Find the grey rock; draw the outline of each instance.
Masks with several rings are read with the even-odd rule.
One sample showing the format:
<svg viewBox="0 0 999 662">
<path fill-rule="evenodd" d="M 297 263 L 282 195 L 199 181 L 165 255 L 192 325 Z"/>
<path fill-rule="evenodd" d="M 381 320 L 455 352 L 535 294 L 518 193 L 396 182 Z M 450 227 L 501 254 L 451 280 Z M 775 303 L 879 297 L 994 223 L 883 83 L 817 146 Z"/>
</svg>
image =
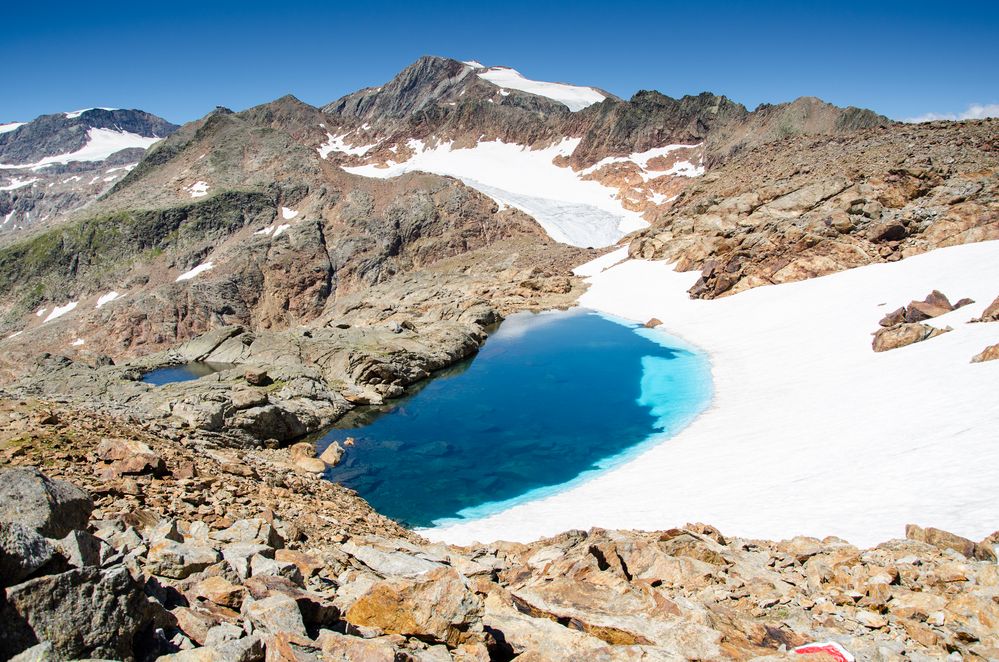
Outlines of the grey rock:
<svg viewBox="0 0 999 662">
<path fill-rule="evenodd" d="M 240 578 L 246 580 L 251 574 L 250 559 L 256 557 L 272 558 L 274 554 L 274 549 L 268 546 L 253 542 L 249 543 L 236 543 L 225 546 L 222 550 L 223 558 Z"/>
<path fill-rule="evenodd" d="M 222 623 L 209 629 L 204 642 L 205 646 L 209 646 L 213 647 L 224 643 L 242 638 L 245 633 L 241 627 L 231 623 Z"/>
<path fill-rule="evenodd" d="M 397 551 L 386 551 L 370 546 L 356 544 L 352 541 L 348 541 L 342 547 L 343 551 L 356 559 L 372 570 L 385 577 L 414 577 L 419 576 L 438 568 L 444 567 L 443 564 L 438 563 Z"/>
<path fill-rule="evenodd" d="M 291 596 L 281 593 L 276 593 L 260 600 L 247 599 L 243 604 L 242 613 L 253 625 L 257 629 L 272 633 L 281 632 L 289 632 L 303 636 L 308 636 L 297 602 Z"/>
<path fill-rule="evenodd" d="M 90 497 L 84 490 L 66 481 L 52 480 L 33 467 L 0 470 L 0 522 L 17 522 L 47 538 L 62 538 L 72 530 L 85 528 L 93 507 Z"/>
<path fill-rule="evenodd" d="M 49 542 L 34 531 L 14 522 L 0 522 L 0 588 L 19 583 L 50 562 L 55 555 L 55 551 Z"/>
<path fill-rule="evenodd" d="M 284 546 L 283 538 L 272 525 L 263 519 L 251 518 L 252 519 L 237 520 L 229 528 L 216 532 L 212 536 L 215 540 L 233 543 L 256 543 L 279 549 Z"/>
<path fill-rule="evenodd" d="M 156 607 L 146 599 L 141 588 L 122 565 L 104 570 L 90 567 L 37 578 L 8 588 L 6 592 L 9 605 L 24 621 L 37 641 L 49 641 L 57 657 L 63 659 L 97 658 L 122 659 L 133 657 L 136 637 L 156 617 Z"/>
<path fill-rule="evenodd" d="M 304 580 L 300 570 L 294 563 L 289 562 L 279 561 L 257 554 L 250 558 L 250 568 L 251 576 L 268 575 L 285 577 L 297 585 L 304 586 Z"/>
<path fill-rule="evenodd" d="M 218 552 L 210 547 L 204 545 L 181 543 L 164 539 L 152 544 L 149 549 L 147 556 L 147 569 L 151 574 L 178 579 L 183 579 L 212 565 L 220 560 Z"/>
<path fill-rule="evenodd" d="M 102 558 L 106 558 L 107 552 L 101 549 L 108 546 L 95 536 L 84 530 L 75 530 L 54 543 L 55 548 L 66 560 L 72 566 L 78 568 L 101 565 Z"/>
<path fill-rule="evenodd" d="M 46 641 L 38 644 L 10 658 L 10 662 L 47 662 L 54 661 L 58 659 L 55 655 L 53 647 L 51 643 Z"/>
</svg>

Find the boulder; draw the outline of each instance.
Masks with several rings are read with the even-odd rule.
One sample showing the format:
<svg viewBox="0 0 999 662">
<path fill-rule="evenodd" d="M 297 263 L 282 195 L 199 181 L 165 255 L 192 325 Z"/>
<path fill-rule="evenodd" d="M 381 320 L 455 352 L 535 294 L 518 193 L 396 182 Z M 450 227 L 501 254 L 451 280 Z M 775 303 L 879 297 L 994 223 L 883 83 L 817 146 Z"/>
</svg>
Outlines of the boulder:
<svg viewBox="0 0 999 662">
<path fill-rule="evenodd" d="M 287 632 L 307 637 L 308 635 L 297 602 L 286 594 L 277 593 L 258 600 L 248 598 L 243 602 L 242 613 L 253 625 L 255 629 L 259 629 L 269 633 Z"/>
<path fill-rule="evenodd" d="M 16 522 L 47 538 L 62 538 L 75 529 L 85 529 L 93 506 L 90 496 L 82 489 L 66 481 L 51 480 L 34 467 L 0 469 L 0 522 Z"/>
<path fill-rule="evenodd" d="M 339 464 L 343 456 L 344 450 L 338 442 L 334 441 L 320 454 L 319 459 L 325 463 L 325 465 L 332 467 Z"/>
<path fill-rule="evenodd" d="M 463 642 L 475 625 L 479 625 L 483 609 L 481 600 L 465 586 L 463 578 L 452 568 L 442 566 L 416 578 L 398 578 L 375 583 L 370 589 L 354 602 L 345 615 L 345 619 L 354 626 L 373 627 L 386 633 L 423 638 L 455 646 Z"/>
<path fill-rule="evenodd" d="M 996 298 L 984 311 L 981 316 L 974 321 L 982 322 L 999 321 L 999 297 Z"/>
<path fill-rule="evenodd" d="M 919 323 L 902 323 L 894 326 L 878 330 L 874 335 L 872 347 L 875 352 L 881 352 L 899 348 L 929 339 L 950 331 L 950 326 L 942 329 Z"/>
<path fill-rule="evenodd" d="M 101 564 L 102 557 L 106 555 L 107 551 L 113 551 L 97 537 L 84 530 L 74 530 L 61 539 L 54 541 L 54 547 L 65 560 L 73 567 L 82 568 L 88 566 L 97 566 Z"/>
<path fill-rule="evenodd" d="M 234 389 L 230 394 L 230 400 L 234 409 L 241 410 L 256 407 L 260 407 L 268 404 L 269 398 L 266 392 L 254 389 L 248 389 L 242 388 L 240 389 Z"/>
<path fill-rule="evenodd" d="M 206 600 L 218 605 L 236 610 L 240 609 L 247 592 L 243 586 L 232 583 L 220 576 L 212 576 L 198 582 L 186 593 L 191 598 L 198 598 Z"/>
<path fill-rule="evenodd" d="M 271 379 L 266 370 L 255 368 L 249 368 L 244 371 L 244 378 L 247 383 L 253 386 L 265 386 L 271 383 Z"/>
<path fill-rule="evenodd" d="M 996 562 L 997 557 L 990 545 L 977 543 L 971 540 L 943 530 L 930 527 L 924 528 L 914 524 L 907 524 L 906 529 L 906 538 L 930 544 L 941 549 L 950 549 L 958 552 L 968 558 Z"/>
<path fill-rule="evenodd" d="M 284 547 L 284 540 L 271 523 L 261 518 L 249 518 L 235 521 L 229 528 L 212 533 L 212 538 L 221 542 L 234 543 L 255 543 L 278 549 Z"/>
<path fill-rule="evenodd" d="M 984 362 L 999 359 L 999 343 L 987 347 L 981 352 L 973 357 L 972 357 L 971 362 L 976 363 Z"/>
<path fill-rule="evenodd" d="M 100 658 L 109 659 L 134 659 L 139 636 L 153 621 L 157 610 L 123 566 L 116 566 L 105 570 L 89 567 L 36 578 L 7 589 L 7 602 L 29 627 L 37 641 L 50 642 L 56 655 L 62 659 Z"/>
<path fill-rule="evenodd" d="M 906 313 L 906 307 L 901 307 L 889 313 L 879 321 L 879 325 L 883 327 L 892 327 L 905 321 Z"/>
<path fill-rule="evenodd" d="M 251 574 L 251 559 L 258 556 L 269 557 L 274 555 L 274 549 L 266 545 L 252 542 L 244 543 L 229 544 L 221 549 L 223 558 L 240 579 L 247 579 Z"/>
<path fill-rule="evenodd" d="M 276 561 L 291 563 L 297 566 L 303 577 L 309 577 L 314 575 L 325 566 L 322 560 L 311 554 L 297 550 L 281 549 L 275 551 L 274 557 Z"/>
<path fill-rule="evenodd" d="M 115 478 L 124 475 L 134 475 L 150 473 L 158 475 L 165 473 L 166 467 L 162 458 L 151 449 L 148 445 L 133 439 L 113 438 L 104 438 L 95 451 L 96 456 L 106 464 L 96 466 L 96 473 L 105 478 Z"/>
<path fill-rule="evenodd" d="M 646 322 L 643 326 L 646 328 L 655 328 L 662 325 L 662 321 L 657 318 L 653 317 Z"/>
<path fill-rule="evenodd" d="M 34 531 L 16 522 L 0 522 L 0 589 L 22 582 L 31 575 L 51 562 L 55 557 L 55 550 L 49 541 Z"/>
<path fill-rule="evenodd" d="M 297 565 L 290 562 L 280 561 L 257 554 L 250 558 L 250 568 L 251 576 L 265 575 L 269 575 L 285 577 L 298 586 L 304 586 L 304 580 L 302 574 Z"/>
<path fill-rule="evenodd" d="M 212 548 L 205 545 L 190 543 L 180 543 L 166 538 L 150 545 L 147 555 L 147 570 L 152 574 L 177 579 L 183 579 L 216 563 L 220 560 L 219 553 Z"/>
<path fill-rule="evenodd" d="M 386 641 L 377 639 L 371 640 L 341 634 L 328 630 L 322 630 L 316 640 L 324 655 L 329 659 L 345 662 L 392 662 L 396 659 L 394 647 Z"/>
</svg>

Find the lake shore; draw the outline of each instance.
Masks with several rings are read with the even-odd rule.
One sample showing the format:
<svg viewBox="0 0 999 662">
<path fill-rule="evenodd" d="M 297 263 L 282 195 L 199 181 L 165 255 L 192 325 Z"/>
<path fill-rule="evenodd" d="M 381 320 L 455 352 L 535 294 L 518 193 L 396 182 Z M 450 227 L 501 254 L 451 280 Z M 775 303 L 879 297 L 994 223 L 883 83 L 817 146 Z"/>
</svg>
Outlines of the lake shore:
<svg viewBox="0 0 999 662">
<path fill-rule="evenodd" d="M 999 422 L 993 395 L 999 391 L 999 364 L 970 364 L 970 358 L 998 340 L 994 324 L 967 324 L 995 298 L 999 272 L 999 241 L 940 249 L 895 263 L 872 265 L 796 283 L 763 287 L 711 301 L 690 299 L 686 292 L 698 274 L 676 272 L 666 263 L 631 260 L 594 274 L 579 305 L 635 321 L 661 318 L 667 331 L 705 350 L 711 357 L 715 396 L 711 407 L 676 437 L 579 486 L 478 520 L 421 531 L 426 537 L 458 544 L 498 539 L 528 541 L 574 527 L 661 529 L 703 520 L 744 537 L 784 538 L 799 535 L 835 535 L 862 546 L 901 536 L 909 522 L 941 527 L 977 539 L 996 528 L 993 505 L 999 497 L 999 451 L 991 437 Z M 932 326 L 954 330 L 931 340 L 883 353 L 871 350 L 871 337 L 883 315 L 936 289 L 955 300 L 970 296 L 976 302 L 929 321 Z"/>
</svg>

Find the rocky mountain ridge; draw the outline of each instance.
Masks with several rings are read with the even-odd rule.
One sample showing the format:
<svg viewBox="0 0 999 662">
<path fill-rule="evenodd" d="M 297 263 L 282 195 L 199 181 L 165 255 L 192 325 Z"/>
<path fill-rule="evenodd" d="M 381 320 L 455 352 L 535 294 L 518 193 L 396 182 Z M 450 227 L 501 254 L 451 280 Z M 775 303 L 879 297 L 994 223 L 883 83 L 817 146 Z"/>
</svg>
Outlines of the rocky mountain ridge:
<svg viewBox="0 0 999 662">
<path fill-rule="evenodd" d="M 66 216 L 87 206 L 108 190 L 140 161 L 147 147 L 175 131 L 178 127 L 152 114 L 138 110 L 92 108 L 79 111 L 41 116 L 30 122 L 10 124 L 0 134 L 0 227 L 0 245 L 10 242 L 34 229 L 58 224 Z"/>
</svg>

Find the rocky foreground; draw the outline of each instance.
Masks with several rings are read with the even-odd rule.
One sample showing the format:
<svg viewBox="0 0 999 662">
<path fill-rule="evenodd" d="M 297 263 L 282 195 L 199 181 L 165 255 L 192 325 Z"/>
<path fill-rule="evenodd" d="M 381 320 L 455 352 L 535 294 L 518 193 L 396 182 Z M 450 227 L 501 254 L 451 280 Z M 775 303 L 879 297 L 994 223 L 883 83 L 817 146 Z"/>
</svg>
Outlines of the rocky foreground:
<svg viewBox="0 0 999 662">
<path fill-rule="evenodd" d="M 0 411 L 0 582 L 4 591 L 0 624 L 0 656 L 26 660 L 91 658 L 205 660 L 590 660 L 839 659 L 832 653 L 792 652 L 805 644 L 835 642 L 859 660 L 996 659 L 999 655 L 999 570 L 995 555 L 996 533 L 979 544 L 933 528 L 907 527 L 906 536 L 863 551 L 840 539 L 796 538 L 778 542 L 729 538 L 703 523 L 660 532 L 574 531 L 530 544 L 497 543 L 460 548 L 428 543 L 374 512 L 356 495 L 297 465 L 289 450 L 216 448 L 204 437 L 162 438 L 142 425 L 40 402 L 7 400 Z"/>
</svg>

